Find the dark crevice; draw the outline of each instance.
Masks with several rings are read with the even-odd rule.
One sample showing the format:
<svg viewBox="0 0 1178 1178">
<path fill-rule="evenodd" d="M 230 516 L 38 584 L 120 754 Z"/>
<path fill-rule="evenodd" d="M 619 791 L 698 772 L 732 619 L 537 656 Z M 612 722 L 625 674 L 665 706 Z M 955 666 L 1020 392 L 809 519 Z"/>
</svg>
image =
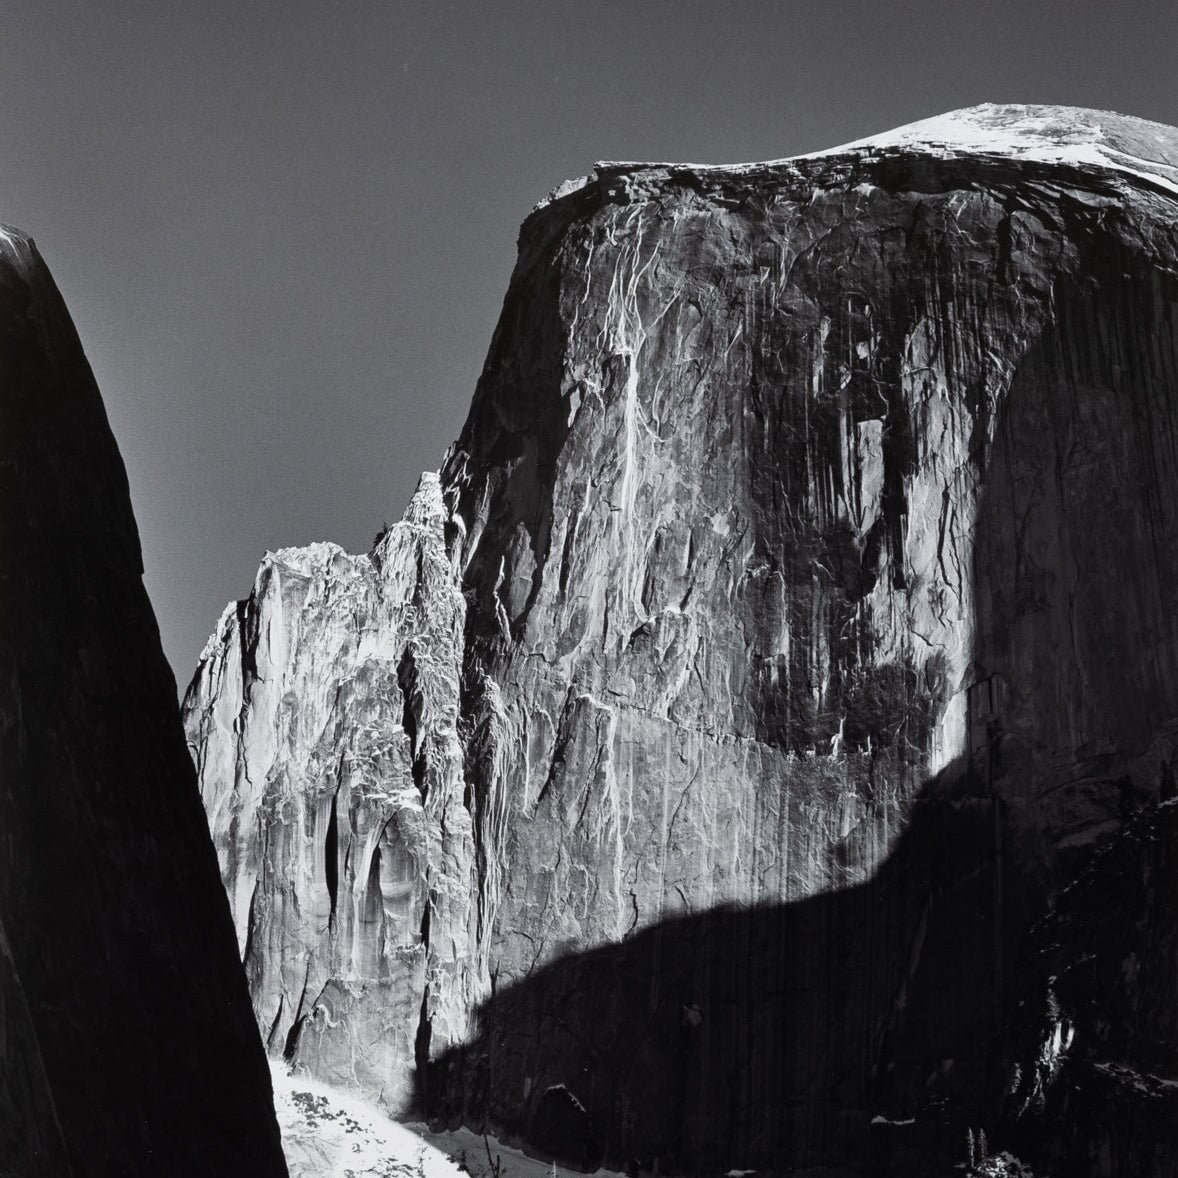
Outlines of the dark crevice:
<svg viewBox="0 0 1178 1178">
<path fill-rule="evenodd" d="M 241 650 L 241 668 L 243 685 L 247 687 L 257 678 L 257 662 L 256 658 L 257 638 L 256 620 L 254 615 L 255 595 L 251 593 L 250 598 L 236 602 L 235 612 Z"/>
<path fill-rule="evenodd" d="M 424 801 L 428 792 L 425 778 L 426 762 L 423 745 L 419 738 L 420 715 L 423 709 L 423 700 L 417 685 L 417 671 L 412 649 L 406 648 L 398 664 L 397 671 L 398 684 L 403 696 L 402 726 L 410 742 L 411 756 L 411 772 L 414 783 Z"/>
<path fill-rule="evenodd" d="M 402 726 L 410 742 L 412 755 L 416 760 L 417 746 L 417 719 L 413 707 L 415 691 L 416 672 L 412 651 L 407 648 L 403 653 L 397 668 L 397 681 L 403 697 Z"/>
<path fill-rule="evenodd" d="M 419 1083 L 419 1099 L 423 1108 L 428 1106 L 428 1093 L 426 1089 L 432 1037 L 432 1025 L 429 1009 L 430 986 L 428 980 L 424 986 L 414 1047 L 414 1055 Z M 422 915 L 421 932 L 422 943 L 428 957 L 430 939 L 431 903 L 427 898 Z"/>
<path fill-rule="evenodd" d="M 242 956 L 242 961 L 247 968 L 252 956 L 256 917 L 256 908 L 260 883 L 260 879 L 255 882 L 251 896 L 247 921 L 246 938 Z"/>
<path fill-rule="evenodd" d="M 381 863 L 381 852 L 379 844 L 373 850 L 368 876 L 366 891 L 366 896 L 369 902 L 375 906 L 380 903 L 382 894 L 380 881 Z"/>
<path fill-rule="evenodd" d="M 576 538 L 580 516 L 578 514 L 573 518 L 572 522 L 566 525 L 563 544 L 558 580 L 559 594 L 563 598 L 567 591 L 574 544 Z"/>
<path fill-rule="evenodd" d="M 278 1031 L 285 1005 L 285 995 L 280 995 L 277 1011 L 267 1034 L 266 1043 L 267 1052 L 271 1052 Z"/>
<path fill-rule="evenodd" d="M 311 964 L 308 960 L 307 970 L 295 1014 L 294 1020 L 286 1037 L 283 1052 L 283 1059 L 287 1062 L 291 1062 L 296 1054 L 302 1027 L 306 1017 L 302 1012 L 305 1003 Z"/>
<path fill-rule="evenodd" d="M 330 926 L 334 928 L 336 918 L 338 887 L 338 818 L 337 813 L 338 789 L 333 797 L 328 822 L 324 848 L 325 858 L 325 877 L 330 900 Z"/>
<path fill-rule="evenodd" d="M 534 562 L 528 596 L 520 614 L 512 620 L 513 634 L 518 638 L 542 589 L 544 575 L 551 552 L 552 517 L 550 512 L 542 516 L 536 529 L 532 534 L 532 545 Z"/>
<path fill-rule="evenodd" d="M 427 1084 L 432 1034 L 432 1026 L 428 1010 L 429 998 L 429 983 L 424 987 L 419 1016 L 419 1022 L 415 1040 L 414 1052 L 418 1087 L 418 1099 L 422 1108 L 429 1108 L 429 1097 Z"/>
<path fill-rule="evenodd" d="M 299 1016 L 292 1024 L 286 1038 L 283 1053 L 283 1060 L 288 1063 L 293 1061 L 297 1051 L 299 1039 L 303 1025 L 306 1020 L 306 1016 Z"/>
</svg>

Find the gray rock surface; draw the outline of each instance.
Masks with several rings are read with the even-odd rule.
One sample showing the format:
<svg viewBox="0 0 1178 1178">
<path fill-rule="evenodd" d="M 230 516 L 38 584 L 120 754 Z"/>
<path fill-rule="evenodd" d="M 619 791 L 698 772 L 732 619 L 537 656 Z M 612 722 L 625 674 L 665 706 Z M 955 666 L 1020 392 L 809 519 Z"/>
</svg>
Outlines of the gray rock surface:
<svg viewBox="0 0 1178 1178">
<path fill-rule="evenodd" d="M 250 598 L 225 613 L 187 693 L 186 723 L 259 1018 L 272 1050 L 330 1080 L 352 1082 L 393 1109 L 481 1126 L 582 1165 L 932 1174 L 963 1158 L 966 1128 L 983 1127 L 1067 1173 L 1171 1173 L 1178 1150 L 1164 1084 L 1178 1076 L 1173 1013 L 1130 997 L 1141 968 L 1161 995 L 1178 975 L 1171 924 L 1157 901 L 1169 860 L 1143 881 L 1122 868 L 1102 903 L 1136 930 L 1071 990 L 1059 978 L 1111 949 L 1059 906 L 1136 822 L 1161 822 L 1178 724 L 1175 384 L 1178 131 L 1116 115 L 1049 107 L 980 107 L 811 157 L 740 167 L 613 163 L 555 191 L 523 225 L 518 262 L 468 421 L 437 479 L 427 475 L 407 515 L 365 558 L 325 545 L 267 555 Z M 1159 1079 L 1076 1118 L 1077 1091 L 1119 1070 Z"/>
<path fill-rule="evenodd" d="M 466 1012 L 479 996 L 476 940 L 470 909 L 475 850 L 471 812 L 464 803 L 463 748 L 457 733 L 465 605 L 443 542 L 445 513 L 436 476 L 425 476 L 403 520 L 392 527 L 369 556 L 351 557 L 329 543 L 280 551 L 263 562 L 250 601 L 226 611 L 204 654 L 197 681 L 189 691 L 187 721 L 211 828 L 219 851 L 258 1019 L 271 1052 L 309 1065 L 316 1076 L 378 1094 L 389 1107 L 403 1112 L 413 1103 L 414 1063 L 434 1046 L 458 1042 L 466 1028 Z"/>
<path fill-rule="evenodd" d="M 95 383 L 64 305 L 32 242 L 12 230 L 0 232 L 0 837 L 0 1174 L 7 1176 L 285 1175 L 264 1055 L 258 1043 L 212 848 L 175 708 L 175 689 L 141 579 L 142 567 L 125 475 Z"/>
</svg>

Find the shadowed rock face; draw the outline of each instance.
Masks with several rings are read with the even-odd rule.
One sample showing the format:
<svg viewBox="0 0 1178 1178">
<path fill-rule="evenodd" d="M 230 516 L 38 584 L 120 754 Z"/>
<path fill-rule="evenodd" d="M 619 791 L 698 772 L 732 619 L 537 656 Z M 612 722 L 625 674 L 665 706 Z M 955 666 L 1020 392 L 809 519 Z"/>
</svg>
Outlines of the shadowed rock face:
<svg viewBox="0 0 1178 1178">
<path fill-rule="evenodd" d="M 63 1176 L 127 1174 L 285 1175 L 263 1053 L 258 1046 L 217 871 L 175 712 L 174 689 L 146 594 L 125 475 L 95 384 L 64 306 L 31 241 L 5 230 L 0 244 L 0 832 L 0 1174 Z"/>
<path fill-rule="evenodd" d="M 367 559 L 324 546 L 269 555 L 249 601 L 227 611 L 188 692 L 186 720 L 259 1015 L 272 1049 L 406 1109 L 413 1102 L 581 1163 L 922 1174 L 962 1160 L 969 1125 L 1075 1173 L 1169 1173 L 1176 1156 L 1166 1079 L 1178 1070 L 1170 1010 L 1151 1015 L 1132 978 L 1174 979 L 1173 936 L 1158 900 L 1169 860 L 1137 878 L 1125 852 L 1106 896 L 1077 884 L 1132 830 L 1162 829 L 1178 713 L 1175 502 L 1175 132 L 1136 120 L 1059 108 L 980 108 L 816 157 L 736 168 L 614 164 L 559 190 L 524 223 L 518 263 L 467 425 L 440 472 Z M 1091 928 L 1128 906 L 1132 931 L 1093 942 Z M 1096 1080 L 1122 1096 L 1073 1116 Z"/>
</svg>

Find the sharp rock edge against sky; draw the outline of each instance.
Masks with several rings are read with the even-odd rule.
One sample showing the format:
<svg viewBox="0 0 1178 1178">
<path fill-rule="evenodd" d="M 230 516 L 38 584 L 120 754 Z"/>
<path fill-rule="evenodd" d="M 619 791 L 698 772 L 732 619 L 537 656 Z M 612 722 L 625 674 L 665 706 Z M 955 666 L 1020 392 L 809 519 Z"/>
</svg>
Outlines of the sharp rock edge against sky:
<svg viewBox="0 0 1178 1178">
<path fill-rule="evenodd" d="M 1178 124 L 1178 6 L 1172 2 L 873 3 L 607 0 L 596 3 L 277 3 L 74 2 L 15 0 L 0 15 L 0 220 L 33 234 L 67 301 L 96 374 L 129 475 L 151 597 L 181 690 L 225 602 L 247 595 L 263 551 L 325 538 L 364 552 L 383 522 L 398 519 L 421 470 L 434 468 L 463 423 L 513 265 L 517 228 L 533 204 L 563 179 L 585 173 L 597 159 L 687 159 L 714 164 L 770 159 L 822 149 L 976 102 L 1040 102 L 1092 107 Z"/>
</svg>

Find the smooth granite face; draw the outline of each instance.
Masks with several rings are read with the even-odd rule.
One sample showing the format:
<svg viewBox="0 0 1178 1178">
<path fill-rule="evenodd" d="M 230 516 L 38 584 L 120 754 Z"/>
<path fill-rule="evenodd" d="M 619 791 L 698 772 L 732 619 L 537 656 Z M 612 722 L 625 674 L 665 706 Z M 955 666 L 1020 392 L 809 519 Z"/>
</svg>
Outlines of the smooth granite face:
<svg viewBox="0 0 1178 1178">
<path fill-rule="evenodd" d="M 406 1112 L 483 1127 L 565 1161 L 659 1170 L 935 1175 L 965 1159 L 969 1131 L 1066 1174 L 1170 1174 L 1178 1160 L 1175 926 L 1162 897 L 1174 893 L 1172 753 L 1178 740 L 1176 131 L 1100 112 L 986 106 L 809 158 L 738 167 L 613 163 L 558 189 L 523 224 L 518 263 L 467 424 L 438 476 L 426 476 L 406 516 L 360 558 L 326 544 L 267 555 L 250 598 L 226 611 L 187 694 L 185 720 L 259 1019 L 271 1051 Z"/>
<path fill-rule="evenodd" d="M 125 475 L 96 386 L 61 298 L 31 241 L 11 230 L 0 236 L 0 1174 L 22 1178 L 128 1175 L 285 1175 L 267 1072 L 235 953 L 231 926 L 175 705 L 174 687 L 141 578 L 141 560 Z"/>
</svg>

